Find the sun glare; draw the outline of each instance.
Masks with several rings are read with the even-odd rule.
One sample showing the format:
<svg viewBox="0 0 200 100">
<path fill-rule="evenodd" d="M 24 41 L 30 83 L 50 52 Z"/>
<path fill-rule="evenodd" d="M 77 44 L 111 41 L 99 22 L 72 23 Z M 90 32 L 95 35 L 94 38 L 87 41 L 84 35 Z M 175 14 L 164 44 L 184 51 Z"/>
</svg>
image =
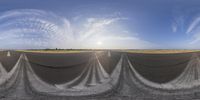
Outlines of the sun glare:
<svg viewBox="0 0 200 100">
<path fill-rule="evenodd" d="M 102 45 L 102 42 L 100 41 L 97 42 L 98 45 Z"/>
</svg>

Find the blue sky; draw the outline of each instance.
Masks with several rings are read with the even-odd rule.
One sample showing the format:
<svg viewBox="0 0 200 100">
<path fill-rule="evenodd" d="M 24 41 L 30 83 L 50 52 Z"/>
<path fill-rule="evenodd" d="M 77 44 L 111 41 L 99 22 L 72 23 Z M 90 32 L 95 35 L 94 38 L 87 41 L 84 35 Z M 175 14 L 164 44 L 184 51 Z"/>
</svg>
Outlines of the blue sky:
<svg viewBox="0 0 200 100">
<path fill-rule="evenodd" d="M 0 48 L 14 49 L 41 48 L 91 48 L 124 49 L 200 49 L 200 1 L 196 0 L 124 0 L 0 0 Z"/>
</svg>

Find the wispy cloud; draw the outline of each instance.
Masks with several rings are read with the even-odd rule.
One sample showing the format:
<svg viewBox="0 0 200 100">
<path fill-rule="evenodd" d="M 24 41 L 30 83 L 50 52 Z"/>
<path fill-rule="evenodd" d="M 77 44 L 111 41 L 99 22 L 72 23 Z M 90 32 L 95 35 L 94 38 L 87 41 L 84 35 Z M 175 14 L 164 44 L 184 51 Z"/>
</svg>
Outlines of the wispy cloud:
<svg viewBox="0 0 200 100">
<path fill-rule="evenodd" d="M 67 43 L 67 40 L 72 38 L 70 29 L 70 22 L 66 19 L 62 17 L 56 15 L 50 12 L 40 11 L 42 10 L 28 9 L 21 9 L 19 10 L 12 10 L 1 14 L 0 19 L 0 33 L 1 41 L 9 40 L 10 41 L 14 41 L 20 46 L 18 47 L 27 48 L 23 46 L 26 45 L 34 45 L 36 48 L 42 46 L 43 48 L 42 44 L 49 48 L 60 47 L 66 43 Z M 10 42 L 3 42 L 5 44 Z M 64 34 L 67 33 L 69 34 Z"/>
<path fill-rule="evenodd" d="M 176 14 L 175 19 L 172 23 L 172 31 L 174 32 L 178 32 L 178 33 L 183 35 L 181 36 L 185 36 L 187 37 L 183 40 L 185 41 L 178 41 L 182 43 L 179 43 L 179 46 L 183 46 L 183 48 L 190 48 L 194 49 L 196 48 L 200 48 L 198 45 L 200 42 L 200 16 L 198 15 L 198 11 L 197 13 L 193 13 L 191 14 L 189 10 L 187 13 L 182 12 L 182 14 L 185 14 L 183 15 L 177 15 Z"/>
<path fill-rule="evenodd" d="M 153 43 L 143 40 L 138 37 L 138 33 L 135 33 L 124 28 L 120 23 L 122 21 L 127 21 L 128 19 L 123 17 L 115 16 L 116 14 L 110 17 L 89 17 L 85 19 L 84 23 L 79 23 L 81 27 L 76 26 L 76 25 L 64 17 L 58 16 L 54 13 L 40 10 L 30 9 L 21 9 L 19 10 L 12 10 L 4 13 L 0 15 L 0 41 L 5 41 L 0 43 L 2 48 L 8 48 L 12 47 L 19 48 L 150 48 L 155 46 Z M 98 41 L 102 41 L 102 45 L 97 45 Z M 75 17 L 74 20 L 80 19 L 80 17 Z"/>
<path fill-rule="evenodd" d="M 143 40 L 138 37 L 137 38 L 138 33 L 131 33 L 127 30 L 122 29 L 124 28 L 118 29 L 118 27 L 123 27 L 121 26 L 120 26 L 119 21 L 123 21 L 128 19 L 127 18 L 117 17 L 113 17 L 111 18 L 88 18 L 84 26 L 79 33 L 80 35 L 80 41 L 84 41 L 87 40 L 87 42 L 83 42 L 86 44 L 87 48 L 93 48 L 90 46 L 93 46 L 95 48 L 133 48 L 151 48 L 155 46 L 154 44 L 147 41 Z M 99 45 L 95 44 L 99 41 L 103 42 L 103 45 Z"/>
<path fill-rule="evenodd" d="M 177 23 L 174 22 L 172 25 L 172 32 L 175 32 L 173 33 L 177 32 Z"/>
<path fill-rule="evenodd" d="M 198 18 L 195 18 L 189 26 L 186 32 L 187 33 L 189 34 L 190 33 L 194 30 L 196 30 L 194 29 L 200 26 L 198 26 L 200 23 L 200 17 L 196 17 Z"/>
<path fill-rule="evenodd" d="M 80 33 L 82 39 L 86 39 L 90 36 L 96 34 L 102 34 L 106 31 L 106 27 L 120 20 L 123 20 L 123 18 L 106 18 L 108 19 L 104 18 L 99 19 L 97 18 L 88 18 L 87 21 L 84 26 L 84 30 Z"/>
<path fill-rule="evenodd" d="M 192 21 L 187 30 L 186 33 L 191 35 L 193 39 L 191 40 L 190 44 L 193 44 L 200 43 L 200 16 L 196 17 L 195 17 L 193 21 Z"/>
</svg>

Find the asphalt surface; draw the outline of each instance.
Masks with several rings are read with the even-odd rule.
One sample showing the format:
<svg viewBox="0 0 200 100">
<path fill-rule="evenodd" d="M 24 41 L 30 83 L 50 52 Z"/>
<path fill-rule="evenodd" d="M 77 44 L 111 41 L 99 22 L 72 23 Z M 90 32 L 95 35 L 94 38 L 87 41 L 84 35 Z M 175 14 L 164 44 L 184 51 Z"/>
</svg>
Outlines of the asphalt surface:
<svg viewBox="0 0 200 100">
<path fill-rule="evenodd" d="M 111 51 L 105 51 L 96 53 L 97 59 L 95 59 L 94 56 L 94 52 L 80 53 L 61 54 L 39 53 L 25 53 L 19 61 L 18 66 L 19 68 L 18 73 L 14 74 L 15 77 L 10 79 L 5 83 L 9 84 L 13 85 L 8 88 L 3 90 L 0 83 L 0 99 L 3 100 L 70 100 L 195 100 L 200 100 L 200 86 L 194 86 L 189 89 L 169 90 L 169 89 L 153 87 L 151 82 L 156 85 L 165 84 L 175 79 L 179 76 L 184 72 L 190 76 L 184 75 L 178 82 L 183 82 L 194 75 L 198 75 L 198 71 L 190 70 L 193 69 L 199 70 L 199 64 L 198 60 L 193 60 L 192 64 L 189 67 L 190 71 L 185 70 L 188 64 L 192 59 L 193 53 L 167 54 L 153 54 L 131 53 L 127 53 Z M 79 77 L 86 67 L 90 68 L 91 71 L 85 71 L 89 76 L 88 77 L 92 84 L 92 80 L 99 80 L 92 76 L 100 77 L 107 80 L 109 79 L 103 78 L 103 70 L 105 70 L 111 78 L 109 83 L 107 84 L 99 82 L 93 86 L 98 86 L 103 87 L 102 84 L 112 88 L 105 91 L 101 93 L 97 92 L 98 90 L 89 89 L 81 89 L 77 91 L 71 91 L 70 87 L 64 90 L 54 87 L 55 84 L 61 84 L 69 82 L 78 77 Z M 37 77 L 51 86 L 52 87 L 57 89 L 55 90 L 63 95 L 61 96 L 56 94 L 51 91 L 43 93 L 44 92 L 39 92 L 33 87 L 31 87 L 30 83 L 32 79 L 27 79 L 32 77 L 27 77 L 27 73 L 28 69 L 27 62 L 29 63 L 34 72 L 33 74 Z M 0 52 L 0 60 L 6 70 L 11 70 L 18 60 L 21 53 L 12 51 L 10 50 L 11 56 L 7 57 L 7 52 Z M 64 93 L 77 92 L 84 93 L 85 90 L 89 93 L 93 91 L 98 94 L 79 96 L 70 96 Z M 85 79 L 81 79 L 80 83 L 84 83 Z M 117 82 L 117 84 L 112 84 L 113 80 Z M 40 89 L 47 90 L 45 86 Z M 93 58 L 95 63 L 92 63 L 91 58 Z M 195 78 L 195 82 L 200 80 Z M 79 85 L 79 80 L 75 82 Z M 112 76 L 117 75 L 118 73 L 119 77 Z M 12 79 L 16 79 L 12 81 L 12 84 L 10 82 Z M 101 88 L 96 88 L 100 90 L 101 92 Z M 99 59 L 100 65 L 99 65 L 98 61 Z M 38 81 L 36 78 L 34 81 Z M 90 89 L 90 86 L 86 87 Z M 27 61 L 25 57 L 27 57 Z"/>
<path fill-rule="evenodd" d="M 190 53 L 172 54 L 151 54 L 133 53 L 129 53 L 128 56 L 131 62 L 134 67 L 142 76 L 151 81 L 159 83 L 165 83 L 170 81 L 179 76 L 184 69 L 187 65 L 189 61 L 192 54 Z"/>
<path fill-rule="evenodd" d="M 9 72 L 14 66 L 19 58 L 20 54 L 19 52 L 11 51 L 8 52 L 10 52 L 10 56 L 7 56 L 8 51 L 4 51 L 0 51 L 0 62 L 1 62 L 3 66 L 6 70 L 7 71 Z"/>
<path fill-rule="evenodd" d="M 97 57 L 98 56 L 100 62 L 106 71 L 110 74 L 111 74 L 118 62 L 120 58 L 121 53 L 117 52 L 114 52 L 106 51 L 105 52 L 97 53 Z M 110 52 L 110 56 L 109 53 L 108 52 Z"/>
<path fill-rule="evenodd" d="M 28 53 L 26 54 L 28 58 L 32 68 L 35 72 L 40 78 L 48 83 L 53 84 L 58 84 L 70 81 L 71 80 L 78 76 L 84 68 L 89 59 L 90 56 L 92 56 L 88 53 L 79 53 L 61 54 L 52 54 L 32 53 Z"/>
</svg>

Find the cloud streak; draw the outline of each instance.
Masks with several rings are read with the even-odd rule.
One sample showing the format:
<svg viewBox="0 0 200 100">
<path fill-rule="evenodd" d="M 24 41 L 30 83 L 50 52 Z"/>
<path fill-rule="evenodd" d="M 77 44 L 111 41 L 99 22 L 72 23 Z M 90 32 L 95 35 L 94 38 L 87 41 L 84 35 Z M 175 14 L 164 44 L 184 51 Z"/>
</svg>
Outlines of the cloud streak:
<svg viewBox="0 0 200 100">
<path fill-rule="evenodd" d="M 200 16 L 195 17 L 194 19 L 189 26 L 186 32 L 186 33 L 191 35 L 193 39 L 190 43 L 191 45 L 194 44 L 194 45 L 198 43 L 200 43 Z"/>
</svg>

